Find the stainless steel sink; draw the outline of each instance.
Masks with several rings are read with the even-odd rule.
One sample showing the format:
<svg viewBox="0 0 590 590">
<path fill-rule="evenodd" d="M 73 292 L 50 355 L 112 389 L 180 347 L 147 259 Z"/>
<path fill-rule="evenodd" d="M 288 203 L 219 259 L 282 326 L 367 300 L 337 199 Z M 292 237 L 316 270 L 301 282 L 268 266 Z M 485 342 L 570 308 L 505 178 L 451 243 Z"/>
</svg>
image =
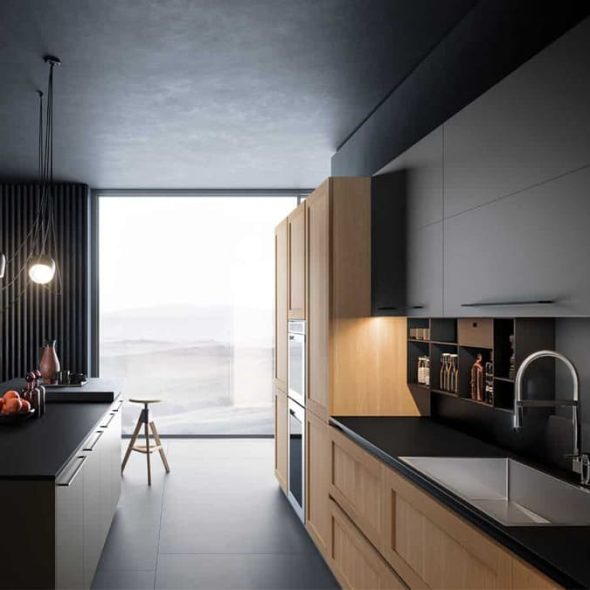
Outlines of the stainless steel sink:
<svg viewBox="0 0 590 590">
<path fill-rule="evenodd" d="M 575 526 L 590 525 L 590 493 L 587 489 L 573 485 L 516 461 L 505 458 L 459 458 L 437 457 L 400 457 L 404 462 L 505 526 Z"/>
</svg>

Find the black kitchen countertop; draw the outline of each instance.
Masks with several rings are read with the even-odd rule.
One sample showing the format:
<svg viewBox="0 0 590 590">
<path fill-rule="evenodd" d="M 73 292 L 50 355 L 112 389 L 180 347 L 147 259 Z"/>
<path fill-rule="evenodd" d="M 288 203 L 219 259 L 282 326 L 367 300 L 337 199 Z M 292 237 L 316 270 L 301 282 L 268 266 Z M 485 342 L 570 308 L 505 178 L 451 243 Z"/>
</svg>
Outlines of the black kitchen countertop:
<svg viewBox="0 0 590 590">
<path fill-rule="evenodd" d="M 84 385 L 65 385 L 57 387 L 46 387 L 46 399 L 49 403 L 60 402 L 69 402 L 69 401 L 81 403 L 94 402 L 112 402 L 120 395 L 120 389 L 118 384 L 112 381 L 98 378 L 89 378 Z M 22 377 L 21 379 L 14 379 L 0 383 L 0 395 L 11 388 L 20 392 L 26 383 Z"/>
<path fill-rule="evenodd" d="M 54 480 L 87 437 L 103 422 L 103 417 L 110 409 L 113 404 L 104 402 L 74 403 L 46 404 L 46 414 L 40 418 L 33 418 L 21 423 L 0 425 L 0 479 L 39 480 Z"/>
<path fill-rule="evenodd" d="M 554 526 L 506 527 L 482 513 L 454 494 L 400 460 L 401 456 L 498 457 L 511 457 L 527 464 L 531 462 L 505 450 L 462 433 L 426 417 L 333 417 L 330 422 L 366 450 L 387 464 L 465 519 L 566 588 L 590 588 L 590 526 Z"/>
</svg>

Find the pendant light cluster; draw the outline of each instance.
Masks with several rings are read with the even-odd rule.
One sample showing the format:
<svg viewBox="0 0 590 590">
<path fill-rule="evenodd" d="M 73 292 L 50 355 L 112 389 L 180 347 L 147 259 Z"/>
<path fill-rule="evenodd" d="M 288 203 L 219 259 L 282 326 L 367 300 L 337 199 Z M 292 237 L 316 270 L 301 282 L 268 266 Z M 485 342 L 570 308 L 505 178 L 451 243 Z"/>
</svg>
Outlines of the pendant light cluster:
<svg viewBox="0 0 590 590">
<path fill-rule="evenodd" d="M 33 236 L 33 246 L 35 254 L 30 258 L 28 272 L 31 281 L 44 285 L 52 281 L 56 273 L 56 263 L 51 254 L 55 255 L 56 249 L 56 235 L 53 202 L 53 80 L 54 67 L 62 64 L 59 58 L 47 54 L 43 59 L 49 66 L 49 77 L 47 91 L 45 130 L 43 130 L 43 93 L 39 91 L 39 183 L 41 193 L 39 203 L 39 221 Z"/>
<path fill-rule="evenodd" d="M 7 290 L 14 285 L 20 275 L 26 272 L 32 282 L 41 285 L 48 285 L 55 277 L 57 283 L 52 291 L 59 295 L 61 288 L 61 277 L 55 261 L 57 246 L 54 207 L 53 185 L 54 181 L 53 172 L 53 76 L 55 66 L 61 65 L 60 59 L 54 56 L 46 55 L 43 59 L 49 67 L 49 73 L 47 89 L 47 99 L 44 118 L 43 92 L 38 91 L 39 101 L 38 171 L 39 177 L 38 209 L 34 221 L 23 242 L 16 249 L 10 258 L 0 252 L 0 279 L 4 278 L 7 269 L 22 250 L 33 252 L 25 267 L 17 270 L 12 279 L 5 285 L 0 284 L 0 290 Z M 25 293 L 23 289 L 12 302 L 17 300 Z"/>
</svg>

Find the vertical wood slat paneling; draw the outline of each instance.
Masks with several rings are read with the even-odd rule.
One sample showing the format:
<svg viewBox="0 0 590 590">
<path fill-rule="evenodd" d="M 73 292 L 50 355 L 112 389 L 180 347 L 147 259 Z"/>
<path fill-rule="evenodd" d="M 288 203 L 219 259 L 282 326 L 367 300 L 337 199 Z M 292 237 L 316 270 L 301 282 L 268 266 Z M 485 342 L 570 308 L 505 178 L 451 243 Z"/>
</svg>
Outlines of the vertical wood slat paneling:
<svg viewBox="0 0 590 590">
<path fill-rule="evenodd" d="M 18 275 L 13 285 L 0 293 L 0 381 L 25 375 L 26 371 L 38 366 L 40 350 L 44 340 L 51 338 L 57 339 L 58 354 L 63 368 L 75 372 L 88 372 L 88 310 L 89 287 L 88 241 L 89 187 L 82 184 L 57 184 L 53 188 L 57 247 L 56 261 L 62 277 L 62 291 L 60 295 L 53 294 L 49 288 L 29 282 L 25 266 L 32 253 L 29 243 L 8 265 L 4 279 L 0 279 L 0 287 L 9 283 Z M 38 184 L 0 184 L 0 250 L 11 259 L 29 231 L 36 216 Z"/>
</svg>

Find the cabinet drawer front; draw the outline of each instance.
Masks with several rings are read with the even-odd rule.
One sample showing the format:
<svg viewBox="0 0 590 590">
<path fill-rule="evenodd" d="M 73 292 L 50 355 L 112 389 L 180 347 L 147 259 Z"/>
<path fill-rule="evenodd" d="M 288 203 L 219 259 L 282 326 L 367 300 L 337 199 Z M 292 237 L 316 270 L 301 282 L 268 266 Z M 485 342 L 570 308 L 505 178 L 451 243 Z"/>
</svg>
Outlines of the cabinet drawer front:
<svg viewBox="0 0 590 590">
<path fill-rule="evenodd" d="M 331 428 L 330 444 L 331 464 L 330 494 L 361 530 L 376 546 L 380 545 L 384 530 L 382 469 L 379 462 L 335 429 Z"/>
<path fill-rule="evenodd" d="M 488 348 L 493 348 L 493 320 L 488 318 L 487 319 L 479 318 L 458 319 L 458 341 L 461 346 Z"/>
<path fill-rule="evenodd" d="M 344 588 L 358 590 L 364 589 L 368 590 L 403 589 L 407 588 L 386 563 L 379 554 L 334 502 L 330 500 L 330 510 L 331 536 L 329 562 L 334 573 Z"/>
<path fill-rule="evenodd" d="M 382 550 L 386 558 L 411 587 L 447 588 L 471 590 L 480 589 L 503 589 L 511 586 L 511 557 L 493 542 L 457 517 L 393 471 L 387 470 L 384 476 L 386 487 L 386 512 L 387 532 Z"/>
</svg>

